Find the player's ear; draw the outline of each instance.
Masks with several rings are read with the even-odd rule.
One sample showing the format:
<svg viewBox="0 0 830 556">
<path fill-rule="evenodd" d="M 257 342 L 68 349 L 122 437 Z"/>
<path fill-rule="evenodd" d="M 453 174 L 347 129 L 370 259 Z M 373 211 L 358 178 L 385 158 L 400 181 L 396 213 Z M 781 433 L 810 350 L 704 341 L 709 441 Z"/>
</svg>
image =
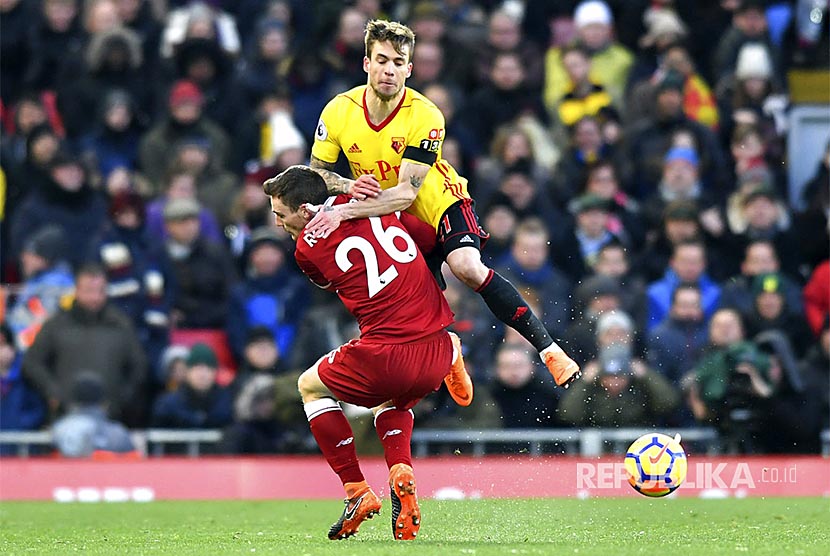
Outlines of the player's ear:
<svg viewBox="0 0 830 556">
<path fill-rule="evenodd" d="M 411 61 L 407 66 L 407 72 L 406 76 L 408 79 L 411 75 L 413 65 Z"/>
<path fill-rule="evenodd" d="M 363 68 L 364 72 L 368 74 L 369 70 L 369 63 L 370 61 L 368 57 L 364 56 L 363 61 Z"/>
</svg>

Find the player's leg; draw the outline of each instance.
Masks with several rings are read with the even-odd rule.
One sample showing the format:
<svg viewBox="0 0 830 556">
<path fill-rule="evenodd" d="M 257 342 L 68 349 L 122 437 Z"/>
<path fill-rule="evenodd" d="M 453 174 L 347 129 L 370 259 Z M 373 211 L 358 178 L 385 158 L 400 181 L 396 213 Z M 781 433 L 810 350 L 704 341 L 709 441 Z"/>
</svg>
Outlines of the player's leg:
<svg viewBox="0 0 830 556">
<path fill-rule="evenodd" d="M 517 331 L 534 346 L 558 385 L 566 387 L 579 376 L 579 368 L 552 339 L 540 319 L 535 315 L 521 295 L 510 282 L 484 264 L 481 259 L 481 242 L 489 237 L 480 226 L 472 202 L 461 202 L 450 207 L 443 216 L 438 232 L 439 239 L 446 257 L 446 261 L 454 275 L 481 296 L 490 310 L 499 320 Z"/>
<path fill-rule="evenodd" d="M 389 481 L 392 510 L 391 518 L 393 538 L 397 540 L 412 540 L 417 537 L 421 521 L 421 514 L 416 491 L 416 484 L 412 466 L 411 451 L 411 436 L 415 417 L 411 411 L 397 408 L 391 401 L 373 409 L 376 431 L 384 450 L 384 454 L 389 470 Z"/>
<path fill-rule="evenodd" d="M 328 537 L 333 540 L 346 538 L 358 532 L 359 526 L 365 519 L 373 517 L 380 510 L 381 501 L 368 485 L 361 471 L 355 449 L 352 429 L 335 397 L 320 379 L 318 371 L 319 361 L 301 375 L 298 381 L 298 386 L 312 433 L 322 453 L 332 469 L 340 478 L 346 493 L 345 508 L 341 517 L 329 530 Z"/>
</svg>

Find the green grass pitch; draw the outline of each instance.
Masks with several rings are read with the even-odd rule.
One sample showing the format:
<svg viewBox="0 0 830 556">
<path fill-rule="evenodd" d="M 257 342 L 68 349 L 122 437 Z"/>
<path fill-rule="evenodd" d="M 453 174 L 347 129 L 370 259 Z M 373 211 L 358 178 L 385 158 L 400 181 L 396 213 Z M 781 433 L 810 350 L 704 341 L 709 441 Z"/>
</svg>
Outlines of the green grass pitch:
<svg viewBox="0 0 830 556">
<path fill-rule="evenodd" d="M 619 499 L 519 499 L 446 501 L 422 500 L 423 524 L 417 541 L 399 544 L 392 540 L 388 499 L 380 516 L 364 523 L 358 536 L 344 541 L 330 541 L 324 536 L 330 524 L 338 518 L 343 506 L 337 501 L 234 501 L 124 503 L 120 504 L 61 504 L 46 502 L 3 502 L 0 507 L 0 551 L 9 556 L 38 554 L 135 555 L 324 555 L 414 555 L 423 556 L 596 554 L 600 555 L 655 554 L 830 554 L 830 500 L 819 498 L 698 500 L 685 498 L 653 500 L 635 496 Z"/>
</svg>

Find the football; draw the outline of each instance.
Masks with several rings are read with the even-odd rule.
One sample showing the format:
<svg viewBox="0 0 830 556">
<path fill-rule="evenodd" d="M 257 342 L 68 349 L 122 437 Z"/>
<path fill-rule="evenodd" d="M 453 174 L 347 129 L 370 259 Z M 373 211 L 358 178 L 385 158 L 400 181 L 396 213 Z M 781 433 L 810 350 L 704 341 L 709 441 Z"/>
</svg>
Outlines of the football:
<svg viewBox="0 0 830 556">
<path fill-rule="evenodd" d="M 672 438 L 664 434 L 656 433 L 650 433 L 642 436 L 632 443 L 627 452 L 624 463 L 629 483 L 637 492 L 650 497 L 660 497 L 668 495 L 681 485 L 687 474 L 687 462 L 685 453 L 680 443 L 680 434 Z"/>
</svg>

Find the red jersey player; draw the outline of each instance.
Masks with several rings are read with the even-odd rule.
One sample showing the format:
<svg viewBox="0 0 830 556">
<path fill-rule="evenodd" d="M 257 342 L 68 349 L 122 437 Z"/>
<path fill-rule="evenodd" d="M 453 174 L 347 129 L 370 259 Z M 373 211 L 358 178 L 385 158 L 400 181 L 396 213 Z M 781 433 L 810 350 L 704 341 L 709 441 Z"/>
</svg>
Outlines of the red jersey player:
<svg viewBox="0 0 830 556">
<path fill-rule="evenodd" d="M 293 166 L 264 183 L 265 194 L 269 194 L 277 225 L 283 227 L 296 242 L 295 257 L 299 266 L 317 286 L 334 291 L 358 321 L 362 336 L 325 355 L 301 375 L 298 384 L 312 432 L 326 460 L 344 484 L 347 501 L 342 517 L 329 529 L 329 539 L 342 539 L 356 533 L 362 521 L 378 512 L 382 503 L 364 480 L 355 451 L 352 431 L 337 401 L 341 401 L 372 408 L 376 427 L 389 469 L 393 535 L 395 539 L 413 539 L 417 535 L 421 517 L 417 501 L 410 449 L 413 416 L 410 408 L 445 381 L 456 402 L 467 406 L 472 400 L 472 384 L 462 362 L 459 338 L 444 329 L 453 322 L 453 314 L 414 242 L 395 214 L 347 221 L 326 238 L 318 238 L 302 230 L 314 214 L 312 206 L 350 202 L 347 194 L 329 198 L 324 179 L 308 167 Z"/>
</svg>

